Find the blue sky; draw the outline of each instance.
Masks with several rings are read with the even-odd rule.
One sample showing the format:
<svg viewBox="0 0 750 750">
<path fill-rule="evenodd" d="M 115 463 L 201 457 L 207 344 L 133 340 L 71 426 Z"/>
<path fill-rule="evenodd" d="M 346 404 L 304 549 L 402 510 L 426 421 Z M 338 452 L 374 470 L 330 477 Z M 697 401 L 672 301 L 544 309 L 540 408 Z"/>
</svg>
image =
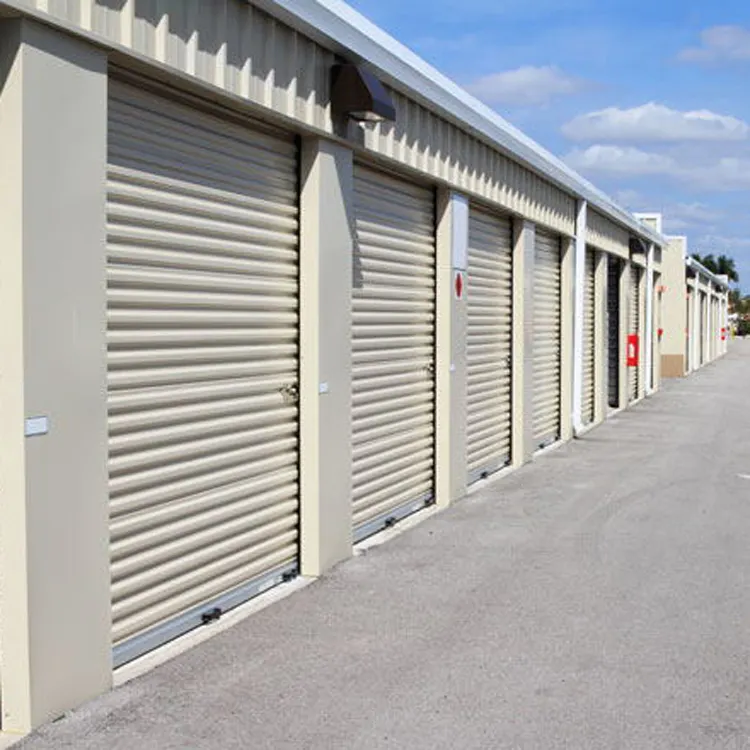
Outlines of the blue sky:
<svg viewBox="0 0 750 750">
<path fill-rule="evenodd" d="M 466 88 L 633 211 L 663 211 L 667 233 L 688 235 L 691 252 L 727 253 L 736 259 L 744 291 L 750 292 L 750 91 L 750 3 L 732 0 L 709 3 L 688 0 L 352 0 L 350 4 Z"/>
</svg>

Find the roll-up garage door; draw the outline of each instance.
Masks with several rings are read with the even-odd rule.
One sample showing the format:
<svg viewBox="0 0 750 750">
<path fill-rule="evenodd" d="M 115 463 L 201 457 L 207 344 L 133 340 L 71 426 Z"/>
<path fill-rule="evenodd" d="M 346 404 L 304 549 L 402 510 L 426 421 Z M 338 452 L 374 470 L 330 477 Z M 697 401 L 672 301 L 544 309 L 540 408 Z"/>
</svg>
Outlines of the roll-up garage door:
<svg viewBox="0 0 750 750">
<path fill-rule="evenodd" d="M 109 106 L 108 236 L 107 256 L 108 320 L 109 445 L 113 635 L 116 663 L 121 663 L 197 625 L 291 574 L 298 561 L 298 227 L 297 150 L 293 140 L 234 123 L 125 85 L 112 83 Z"/>
<path fill-rule="evenodd" d="M 628 308 L 628 334 L 639 334 L 640 330 L 640 269 L 632 264 L 630 270 L 630 276 Z M 639 389 L 639 366 L 630 366 L 628 369 L 628 384 L 629 402 L 637 400 Z"/>
<path fill-rule="evenodd" d="M 534 271 L 534 321 L 533 379 L 534 383 L 533 400 L 533 429 L 535 445 L 541 447 L 554 443 L 560 437 L 561 381 L 561 257 L 559 237 L 537 229 L 535 244 Z"/>
<path fill-rule="evenodd" d="M 435 228 L 434 194 L 431 190 L 359 165 L 355 166 L 355 209 L 357 238 L 354 260 L 353 322 L 353 514 L 355 539 L 361 539 L 430 503 L 434 499 L 435 353 Z"/>
<path fill-rule="evenodd" d="M 585 425 L 594 422 L 595 397 L 595 275 L 596 251 L 590 248 L 586 248 L 584 279 L 584 311 L 583 322 L 584 326 L 583 339 L 583 369 L 582 420 Z"/>
<path fill-rule="evenodd" d="M 467 455 L 468 479 L 470 483 L 506 465 L 510 458 L 511 422 L 511 344 L 512 322 L 512 224 L 509 218 L 495 215 L 472 207 L 470 215 L 467 300 L 468 314 L 467 353 L 468 383 L 467 406 Z"/>
<path fill-rule="evenodd" d="M 706 365 L 706 295 L 702 292 L 700 292 L 700 317 L 701 315 L 699 333 L 700 337 L 700 362 L 701 366 Z"/>
</svg>

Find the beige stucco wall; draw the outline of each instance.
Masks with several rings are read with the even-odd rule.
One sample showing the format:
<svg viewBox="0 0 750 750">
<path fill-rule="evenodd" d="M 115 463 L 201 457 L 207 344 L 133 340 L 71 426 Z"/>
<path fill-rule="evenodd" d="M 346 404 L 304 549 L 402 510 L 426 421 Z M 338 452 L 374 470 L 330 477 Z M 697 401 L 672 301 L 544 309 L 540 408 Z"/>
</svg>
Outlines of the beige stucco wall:
<svg viewBox="0 0 750 750">
<path fill-rule="evenodd" d="M 353 160 L 351 151 L 328 141 L 308 138 L 302 145 L 300 212 L 300 446 L 301 504 L 301 570 L 304 575 L 317 576 L 350 555 L 352 550 L 352 509 L 351 496 L 352 474 L 351 442 L 352 438 L 352 354 L 351 339 L 352 317 L 353 199 Z"/>
<path fill-rule="evenodd" d="M 4 571 L 0 602 L 2 650 L 3 731 L 23 732 L 106 690 L 111 683 L 107 468 L 105 251 L 106 57 L 98 50 L 29 21 L 14 20 L 0 23 L 2 81 L 0 104 L 0 360 L 3 370 L 0 380 L 0 567 Z M 49 433 L 24 438 L 24 418 L 48 417 Z"/>
<path fill-rule="evenodd" d="M 687 239 L 683 237 L 671 237 L 662 257 L 661 283 L 664 288 L 662 299 L 662 327 L 664 331 L 661 343 L 662 373 L 664 377 L 676 377 L 684 375 L 687 368 L 685 360 L 685 344 L 687 320 L 685 262 L 687 251 Z"/>
<path fill-rule="evenodd" d="M 464 495 L 467 487 L 467 458 L 466 454 L 467 426 L 466 410 L 467 400 L 467 362 L 466 347 L 467 305 L 466 292 L 458 300 L 454 292 L 454 272 L 466 272 L 466 267 L 454 265 L 454 244 L 459 243 L 465 249 L 468 244 L 468 223 L 457 220 L 457 211 L 469 211 L 465 199 L 447 190 L 439 190 L 437 202 L 437 246 L 436 385 L 436 501 L 439 507 L 446 507 Z M 464 290 L 467 285 L 464 276 Z"/>
</svg>

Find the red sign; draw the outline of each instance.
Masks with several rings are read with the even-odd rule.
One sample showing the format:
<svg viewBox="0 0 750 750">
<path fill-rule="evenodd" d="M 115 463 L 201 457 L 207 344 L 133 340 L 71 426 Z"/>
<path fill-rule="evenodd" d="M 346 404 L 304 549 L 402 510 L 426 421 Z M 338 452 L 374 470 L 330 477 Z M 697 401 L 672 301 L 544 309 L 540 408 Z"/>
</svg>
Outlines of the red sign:
<svg viewBox="0 0 750 750">
<path fill-rule="evenodd" d="M 638 334 L 629 334 L 627 340 L 627 367 L 635 367 L 639 365 L 639 338 Z"/>
<path fill-rule="evenodd" d="M 459 270 L 455 275 L 455 291 L 456 299 L 462 299 L 463 291 L 463 275 Z"/>
<path fill-rule="evenodd" d="M 662 338 L 664 333 L 664 329 L 663 328 L 659 328 L 658 331 L 658 338 L 660 339 Z"/>
</svg>

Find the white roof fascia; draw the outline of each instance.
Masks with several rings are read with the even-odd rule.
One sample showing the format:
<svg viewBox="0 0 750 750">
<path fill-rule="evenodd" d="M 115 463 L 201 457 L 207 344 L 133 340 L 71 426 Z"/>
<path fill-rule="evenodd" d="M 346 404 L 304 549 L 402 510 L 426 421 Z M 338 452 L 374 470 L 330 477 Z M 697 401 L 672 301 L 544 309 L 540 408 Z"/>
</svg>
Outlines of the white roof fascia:
<svg viewBox="0 0 750 750">
<path fill-rule="evenodd" d="M 710 280 L 711 282 L 724 289 L 728 289 L 729 287 L 725 281 L 709 270 L 698 261 L 691 257 L 686 257 L 686 265 L 696 271 L 701 275 Z"/>
<path fill-rule="evenodd" d="M 373 66 L 388 84 L 422 100 L 432 109 L 446 114 L 452 120 L 477 133 L 545 178 L 555 183 L 639 236 L 663 247 L 667 245 L 664 236 L 647 227 L 587 180 L 432 66 L 341 0 L 251 0 L 258 6 L 302 33 L 318 41 L 322 41 L 336 52 L 349 54 Z"/>
</svg>

